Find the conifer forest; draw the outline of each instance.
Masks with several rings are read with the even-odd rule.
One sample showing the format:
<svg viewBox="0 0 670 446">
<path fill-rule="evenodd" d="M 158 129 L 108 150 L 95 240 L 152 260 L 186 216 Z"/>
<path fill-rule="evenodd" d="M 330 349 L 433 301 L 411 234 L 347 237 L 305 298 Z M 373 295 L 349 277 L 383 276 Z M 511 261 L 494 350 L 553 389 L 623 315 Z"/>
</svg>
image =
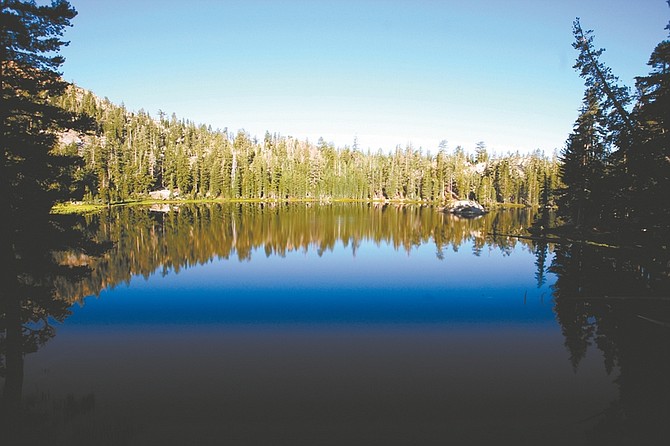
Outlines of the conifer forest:
<svg viewBox="0 0 670 446">
<path fill-rule="evenodd" d="M 446 140 L 435 155 L 409 145 L 389 151 L 364 151 L 355 146 L 336 147 L 320 138 L 316 143 L 266 132 L 262 140 L 242 130 L 215 129 L 160 112 L 156 118 L 144 111 L 132 112 L 97 97 L 92 93 L 73 86 L 54 101 L 66 110 L 92 118 L 95 124 L 94 132 L 61 138 L 61 153 L 81 156 L 86 163 L 79 172 L 82 196 L 91 201 L 114 202 L 143 197 L 155 190 L 168 190 L 172 197 L 268 200 L 392 200 L 437 203 L 456 198 L 475 199 L 487 204 L 508 203 L 536 206 L 540 203 L 544 188 L 556 188 L 558 181 L 558 164 L 555 156 L 549 157 L 538 151 L 529 155 L 511 154 L 496 156 L 489 154 L 483 141 L 478 144 L 473 155 L 460 146 L 448 151 Z"/>
</svg>

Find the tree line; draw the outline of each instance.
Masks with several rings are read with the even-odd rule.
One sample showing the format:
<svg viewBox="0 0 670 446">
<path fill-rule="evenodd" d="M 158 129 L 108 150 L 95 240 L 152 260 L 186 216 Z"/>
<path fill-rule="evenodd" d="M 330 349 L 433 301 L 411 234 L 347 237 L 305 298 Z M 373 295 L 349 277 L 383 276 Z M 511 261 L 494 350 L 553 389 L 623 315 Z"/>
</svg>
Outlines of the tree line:
<svg viewBox="0 0 670 446">
<path fill-rule="evenodd" d="M 469 154 L 460 146 L 449 152 L 444 141 L 435 155 L 409 145 L 392 151 L 363 152 L 356 147 L 337 147 L 321 138 L 316 143 L 266 132 L 261 141 L 243 130 L 232 132 L 201 125 L 160 112 L 156 118 L 144 111 L 132 112 L 72 85 L 64 94 L 54 98 L 54 103 L 68 111 L 90 117 L 95 123 L 95 132 L 61 138 L 60 153 L 80 156 L 85 163 L 77 172 L 81 193 L 87 201 L 115 202 L 144 197 L 151 191 L 165 189 L 178 197 L 271 200 L 303 199 L 324 200 L 339 199 L 444 202 L 454 198 L 475 199 L 485 204 L 510 203 L 537 206 L 542 201 L 543 191 L 558 186 L 558 160 L 537 151 L 524 155 L 516 153 L 496 157 L 489 154 L 484 143 L 479 143 L 474 154 Z"/>
</svg>

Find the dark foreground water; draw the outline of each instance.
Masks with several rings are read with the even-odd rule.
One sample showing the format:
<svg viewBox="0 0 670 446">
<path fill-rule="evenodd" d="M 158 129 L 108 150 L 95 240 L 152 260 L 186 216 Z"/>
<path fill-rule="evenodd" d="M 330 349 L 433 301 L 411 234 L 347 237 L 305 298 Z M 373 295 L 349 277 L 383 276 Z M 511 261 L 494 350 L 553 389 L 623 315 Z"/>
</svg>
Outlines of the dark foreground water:
<svg viewBox="0 0 670 446">
<path fill-rule="evenodd" d="M 12 336 L 12 312 L 8 303 L 3 319 L 4 435 L 10 444 L 208 445 L 493 444 L 667 444 L 670 409 L 670 316 L 666 297 L 668 265 L 662 256 L 590 248 L 582 245 L 558 246 L 518 238 L 534 220 L 529 211 L 504 211 L 473 220 L 458 219 L 431 208 L 348 205 L 306 206 L 216 205 L 154 210 L 125 208 L 75 222 L 90 240 L 115 243 L 96 257 L 61 250 L 55 255 L 60 265 L 88 266 L 88 272 L 54 278 L 52 300 L 22 299 L 21 337 Z"/>
</svg>

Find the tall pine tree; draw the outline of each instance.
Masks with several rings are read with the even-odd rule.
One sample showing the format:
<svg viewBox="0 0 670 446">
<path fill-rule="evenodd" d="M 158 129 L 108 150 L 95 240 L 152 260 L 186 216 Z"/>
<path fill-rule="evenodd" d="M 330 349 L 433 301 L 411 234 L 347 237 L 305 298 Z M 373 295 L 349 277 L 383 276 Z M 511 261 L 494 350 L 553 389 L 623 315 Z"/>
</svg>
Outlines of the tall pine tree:
<svg viewBox="0 0 670 446">
<path fill-rule="evenodd" d="M 634 179 L 635 193 L 632 207 L 634 222 L 641 231 L 650 231 L 656 235 L 667 238 L 670 234 L 670 41 L 666 40 L 657 45 L 651 56 L 648 64 L 653 68 L 648 76 L 636 78 L 639 98 L 635 114 L 639 127 L 636 140 L 637 144 L 636 150 L 630 154 L 630 174 Z"/>
<path fill-rule="evenodd" d="M 579 117 L 562 153 L 561 176 L 565 185 L 559 192 L 559 213 L 562 218 L 578 228 L 597 223 L 601 217 L 600 210 L 603 200 L 607 199 L 604 192 L 604 176 L 607 154 L 604 142 L 604 130 L 601 124 L 603 118 L 597 92 L 593 89 L 587 89 Z"/>
<path fill-rule="evenodd" d="M 78 253 L 85 253 L 87 258 L 100 252 L 103 247 L 92 242 L 81 230 L 80 223 L 71 217 L 50 216 L 50 210 L 55 201 L 72 196 L 72 173 L 80 161 L 76 154 L 57 154 L 54 149 L 60 129 L 78 127 L 83 123 L 76 116 L 54 105 L 53 98 L 63 93 L 66 86 L 57 70 L 64 61 L 57 51 L 66 43 L 60 38 L 76 13 L 67 1 L 57 0 L 46 6 L 39 6 L 33 1 L 1 0 L 0 5 L 0 139 L 0 208 L 3 213 L 0 243 L 0 375 L 5 380 L 0 403 L 0 431 L 4 434 L 11 428 L 20 426 L 24 355 L 33 351 L 53 336 L 52 320 L 62 320 L 67 314 L 67 303 L 55 296 L 55 284 L 60 280 L 77 280 L 87 273 L 85 266 L 58 259 L 57 253 L 69 252 L 75 259 Z"/>
<path fill-rule="evenodd" d="M 57 200 L 65 198 L 72 192 L 70 188 L 73 165 L 79 161 L 76 156 L 57 155 L 53 152 L 58 130 L 75 125 L 74 115 L 51 103 L 48 99 L 63 93 L 67 85 L 57 70 L 65 60 L 58 53 L 59 49 L 68 43 L 61 40 L 62 34 L 76 13 L 66 0 L 57 0 L 46 6 L 39 6 L 33 1 L 2 0 L 1 4 L 0 39 L 0 79 L 1 83 L 0 112 L 0 208 L 10 220 L 17 222 L 29 219 L 32 212 L 47 212 Z"/>
<path fill-rule="evenodd" d="M 631 99 L 628 89 L 620 85 L 617 77 L 599 59 L 605 49 L 594 49 L 592 31 L 583 31 L 578 18 L 573 24 L 574 46 L 579 52 L 574 68 L 578 70 L 585 83 L 586 89 L 583 108 L 576 124 L 575 130 L 568 140 L 563 156 L 563 181 L 566 186 L 562 195 L 562 213 L 577 226 L 587 225 L 613 229 L 619 228 L 629 219 L 632 188 L 627 170 L 629 156 L 633 146 L 636 124 L 628 109 Z"/>
</svg>

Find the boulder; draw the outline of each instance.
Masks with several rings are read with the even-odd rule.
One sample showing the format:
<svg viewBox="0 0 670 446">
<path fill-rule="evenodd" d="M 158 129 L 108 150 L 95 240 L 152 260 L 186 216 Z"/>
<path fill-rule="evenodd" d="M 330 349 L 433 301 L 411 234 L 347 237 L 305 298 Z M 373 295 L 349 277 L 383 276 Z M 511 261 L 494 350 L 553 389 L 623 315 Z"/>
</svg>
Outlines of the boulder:
<svg viewBox="0 0 670 446">
<path fill-rule="evenodd" d="M 167 190 L 168 189 L 164 189 L 162 190 L 158 190 L 149 192 L 149 195 L 152 199 L 157 200 L 166 200 L 170 199 L 171 195 L 171 191 Z"/>
<path fill-rule="evenodd" d="M 480 204 L 473 200 L 458 200 L 453 202 L 448 206 L 446 210 L 451 213 L 462 216 L 478 216 L 487 213 L 487 210 Z"/>
</svg>

